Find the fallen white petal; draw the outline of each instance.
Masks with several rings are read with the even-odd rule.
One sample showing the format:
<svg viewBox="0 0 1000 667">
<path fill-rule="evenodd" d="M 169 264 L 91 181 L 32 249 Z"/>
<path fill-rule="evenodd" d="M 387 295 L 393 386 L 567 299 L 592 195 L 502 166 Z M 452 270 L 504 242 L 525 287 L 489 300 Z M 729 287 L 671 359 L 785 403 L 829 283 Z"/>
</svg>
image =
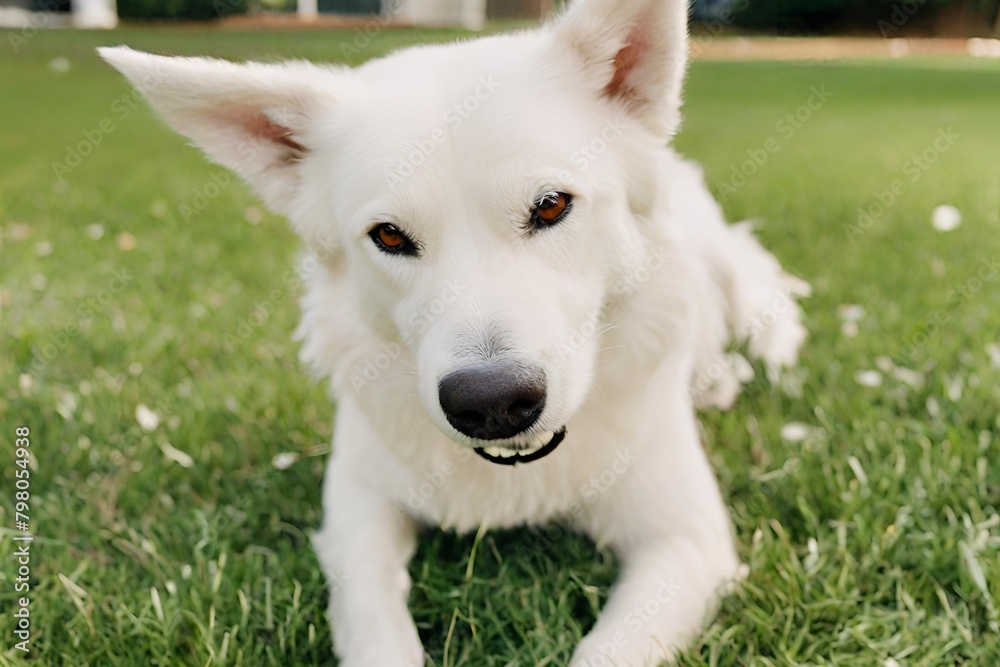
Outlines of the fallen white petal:
<svg viewBox="0 0 1000 667">
<path fill-rule="evenodd" d="M 64 57 L 58 57 L 52 59 L 49 63 L 49 68 L 53 71 L 59 73 L 64 73 L 70 71 L 71 64 L 69 60 Z"/>
<path fill-rule="evenodd" d="M 158 426 L 160 422 L 159 416 L 144 404 L 139 404 L 136 409 L 135 414 L 136 419 L 142 429 L 149 432 L 154 431 Z"/>
<path fill-rule="evenodd" d="M 954 230 L 961 225 L 962 219 L 960 211 L 952 205 L 942 205 L 935 208 L 932 214 L 932 223 L 934 228 L 941 232 L 946 232 Z"/>
<path fill-rule="evenodd" d="M 165 618 L 159 594 L 156 587 L 152 587 L 150 591 L 152 603 L 156 617 L 162 622 L 163 622 Z"/>
<path fill-rule="evenodd" d="M 849 456 L 847 460 L 848 464 L 851 468 L 862 487 L 868 484 L 868 478 L 859 460 L 853 456 Z"/>
<path fill-rule="evenodd" d="M 927 399 L 926 403 L 926 407 L 929 414 L 933 417 L 938 417 L 940 414 L 940 405 L 936 398 L 932 396 Z"/>
<path fill-rule="evenodd" d="M 813 427 L 800 422 L 791 422 L 782 426 L 780 433 L 780 437 L 787 442 L 800 442 L 806 440 L 814 431 Z"/>
<path fill-rule="evenodd" d="M 892 372 L 893 376 L 898 380 L 916 390 L 922 389 L 925 382 L 924 375 L 917 371 L 903 367 L 897 367 Z"/>
<path fill-rule="evenodd" d="M 194 462 L 193 458 L 187 453 L 177 449 L 167 442 L 162 442 L 160 445 L 161 450 L 166 458 L 177 463 L 185 468 L 190 468 L 193 466 Z"/>
<path fill-rule="evenodd" d="M 946 391 L 949 399 L 954 402 L 959 402 L 962 398 L 964 387 L 964 382 L 963 378 L 957 376 L 952 378 L 947 382 Z"/>
<path fill-rule="evenodd" d="M 156 200 L 151 203 L 150 210 L 151 213 L 154 217 L 161 218 L 165 217 L 169 212 L 169 206 L 165 200 Z"/>
<path fill-rule="evenodd" d="M 986 600 L 991 599 L 987 583 L 986 577 L 976 555 L 970 547 L 964 540 L 959 543 L 959 549 L 967 570 L 974 584 L 980 591 Z"/>
<path fill-rule="evenodd" d="M 990 358 L 990 363 L 992 367 L 1000 368 L 1000 343 L 992 343 L 985 348 Z"/>
<path fill-rule="evenodd" d="M 842 321 L 849 322 L 855 322 L 859 321 L 864 317 L 865 313 L 863 306 L 855 304 L 843 304 L 837 310 Z"/>
<path fill-rule="evenodd" d="M 285 470 L 295 463 L 299 458 L 299 454 L 292 452 L 283 452 L 276 455 L 272 458 L 272 466 L 278 470 Z"/>
<path fill-rule="evenodd" d="M 881 374 L 875 370 L 867 370 L 857 372 L 854 377 L 855 381 L 862 386 L 871 387 L 876 387 L 881 386 L 883 379 Z"/>
</svg>

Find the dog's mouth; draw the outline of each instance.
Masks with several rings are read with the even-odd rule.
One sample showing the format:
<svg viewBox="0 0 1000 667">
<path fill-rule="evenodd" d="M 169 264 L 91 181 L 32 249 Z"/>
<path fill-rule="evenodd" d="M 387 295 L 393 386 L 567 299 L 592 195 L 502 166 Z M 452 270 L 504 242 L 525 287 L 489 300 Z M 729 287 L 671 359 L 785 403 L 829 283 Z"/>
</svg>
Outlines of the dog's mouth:
<svg viewBox="0 0 1000 667">
<path fill-rule="evenodd" d="M 529 463 L 541 459 L 553 452 L 567 435 L 565 427 L 556 432 L 547 431 L 539 434 L 531 441 L 524 444 L 500 446 L 499 445 L 474 448 L 475 453 L 486 460 L 499 465 L 514 465 L 520 463 Z"/>
</svg>

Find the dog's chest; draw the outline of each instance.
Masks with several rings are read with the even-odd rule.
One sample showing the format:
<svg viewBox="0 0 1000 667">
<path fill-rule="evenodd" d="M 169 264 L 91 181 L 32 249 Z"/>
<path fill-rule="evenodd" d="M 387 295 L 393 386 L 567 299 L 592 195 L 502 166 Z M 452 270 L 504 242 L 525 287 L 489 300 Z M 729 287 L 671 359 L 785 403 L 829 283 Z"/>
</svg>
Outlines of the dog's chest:
<svg viewBox="0 0 1000 667">
<path fill-rule="evenodd" d="M 430 524 L 463 532 L 475 530 L 484 523 L 492 529 L 546 523 L 560 517 L 579 518 L 596 502 L 623 484 L 637 457 L 630 448 L 601 447 L 600 433 L 581 430 L 577 437 L 569 437 L 555 452 L 544 459 L 523 465 L 503 466 L 483 460 L 470 450 L 457 448 L 452 443 L 442 443 L 441 454 L 430 457 L 422 466 L 408 466 L 404 474 L 405 482 L 396 486 L 396 501 L 415 517 Z"/>
</svg>

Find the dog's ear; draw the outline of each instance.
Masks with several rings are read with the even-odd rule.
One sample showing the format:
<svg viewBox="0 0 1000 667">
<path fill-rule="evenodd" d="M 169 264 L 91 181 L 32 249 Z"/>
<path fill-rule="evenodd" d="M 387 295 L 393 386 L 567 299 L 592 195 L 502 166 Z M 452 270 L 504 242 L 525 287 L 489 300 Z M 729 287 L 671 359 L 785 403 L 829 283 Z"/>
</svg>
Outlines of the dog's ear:
<svg viewBox="0 0 1000 667">
<path fill-rule="evenodd" d="M 255 188 L 269 208 L 280 214 L 286 213 L 299 181 L 299 163 L 310 151 L 308 133 L 311 118 L 323 104 L 331 101 L 332 82 L 337 76 L 336 71 L 302 62 L 281 65 L 239 64 L 213 59 L 158 56 L 121 47 L 97 49 L 103 58 L 128 78 L 173 128 L 192 139 L 213 160 L 237 172 Z"/>
<path fill-rule="evenodd" d="M 687 0 L 578 0 L 556 23 L 552 30 L 557 49 L 568 49 L 576 67 L 583 70 L 589 84 L 597 94 L 621 101 L 631 114 L 659 136 L 669 137 L 678 130 L 680 123 L 681 91 L 688 58 L 687 43 L 688 8 Z"/>
</svg>

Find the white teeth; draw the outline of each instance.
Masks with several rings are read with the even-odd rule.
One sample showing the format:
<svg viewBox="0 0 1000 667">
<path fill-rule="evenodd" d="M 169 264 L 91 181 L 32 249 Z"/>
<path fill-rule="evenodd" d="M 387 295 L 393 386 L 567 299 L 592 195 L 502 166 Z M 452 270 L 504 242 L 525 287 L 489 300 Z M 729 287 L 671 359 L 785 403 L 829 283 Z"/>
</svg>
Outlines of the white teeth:
<svg viewBox="0 0 1000 667">
<path fill-rule="evenodd" d="M 499 446 L 494 446 L 483 449 L 489 455 L 496 458 L 506 459 L 514 457 L 518 454 L 518 451 Z"/>
<path fill-rule="evenodd" d="M 533 454 L 548 444 L 554 437 L 555 433 L 551 431 L 545 431 L 535 436 L 530 442 L 526 443 L 518 449 L 514 449 L 501 446 L 494 446 L 482 448 L 484 452 L 491 457 L 505 459 L 512 458 L 519 455 L 523 456 Z"/>
<path fill-rule="evenodd" d="M 554 436 L 554 433 L 550 431 L 539 433 L 528 447 L 528 453 L 533 453 L 539 450 L 548 444 Z"/>
</svg>

